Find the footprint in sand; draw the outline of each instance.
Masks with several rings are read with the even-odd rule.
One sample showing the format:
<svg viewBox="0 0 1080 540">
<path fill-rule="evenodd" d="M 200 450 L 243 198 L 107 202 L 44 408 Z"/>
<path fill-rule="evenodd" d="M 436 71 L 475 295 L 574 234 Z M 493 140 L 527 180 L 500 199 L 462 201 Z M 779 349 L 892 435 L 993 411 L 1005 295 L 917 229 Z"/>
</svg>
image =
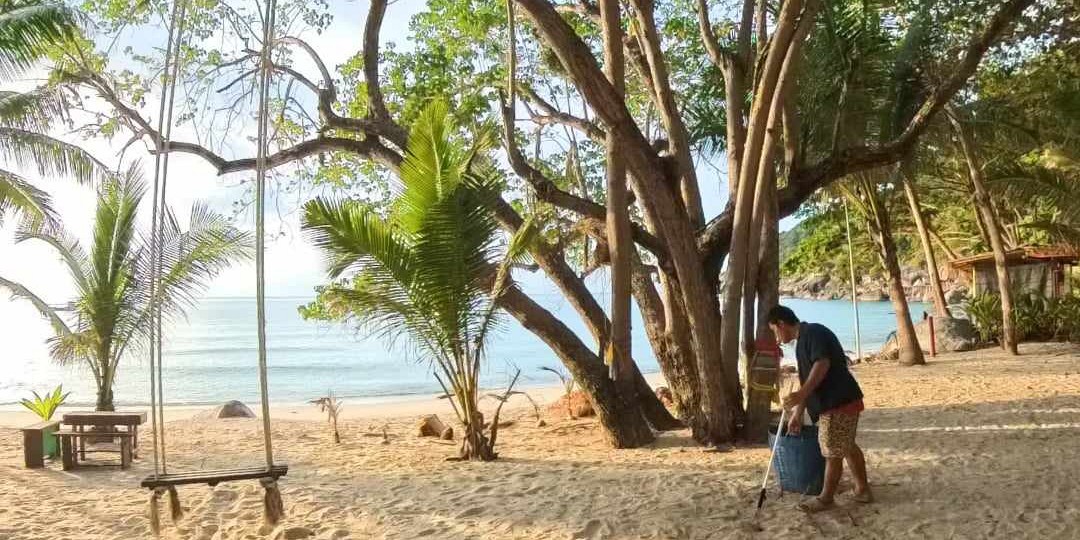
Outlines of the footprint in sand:
<svg viewBox="0 0 1080 540">
<path fill-rule="evenodd" d="M 572 540 L 597 540 L 604 537 L 603 533 L 607 528 L 603 522 L 599 520 L 591 520 L 586 523 L 585 527 L 578 531 L 573 533 Z"/>
<path fill-rule="evenodd" d="M 456 518 L 461 519 L 473 517 L 481 514 L 485 511 L 485 507 L 481 506 L 476 506 L 467 509 L 457 514 Z"/>
</svg>

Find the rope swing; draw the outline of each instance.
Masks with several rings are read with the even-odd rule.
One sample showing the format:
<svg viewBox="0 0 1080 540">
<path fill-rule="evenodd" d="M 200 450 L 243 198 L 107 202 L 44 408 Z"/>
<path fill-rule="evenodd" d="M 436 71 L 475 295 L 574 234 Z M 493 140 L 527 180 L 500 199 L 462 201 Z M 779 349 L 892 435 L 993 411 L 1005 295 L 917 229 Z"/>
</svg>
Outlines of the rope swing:
<svg viewBox="0 0 1080 540">
<path fill-rule="evenodd" d="M 263 18 L 263 42 L 259 60 L 258 130 L 255 174 L 256 262 L 256 299 L 258 346 L 258 370 L 264 444 L 265 466 L 249 468 L 172 473 L 168 472 L 164 418 L 164 400 L 162 340 L 162 285 L 164 226 L 166 218 L 166 192 L 175 94 L 187 7 L 187 1 L 174 1 L 169 27 L 163 74 L 163 90 L 159 107 L 158 128 L 159 138 L 155 142 L 155 167 L 153 193 L 151 258 L 150 361 L 151 413 L 153 434 L 154 474 L 142 480 L 141 486 L 150 489 L 149 514 L 151 528 L 155 535 L 161 531 L 159 504 L 162 495 L 168 492 L 171 519 L 176 523 L 183 515 L 176 486 L 186 484 L 206 484 L 212 487 L 221 482 L 256 479 L 264 489 L 264 520 L 271 525 L 277 525 L 284 513 L 278 479 L 287 474 L 288 465 L 275 464 L 273 457 L 267 375 L 266 323 L 265 310 L 265 191 L 268 145 L 268 108 L 272 66 L 271 55 L 274 39 L 276 0 L 266 0 Z"/>
</svg>

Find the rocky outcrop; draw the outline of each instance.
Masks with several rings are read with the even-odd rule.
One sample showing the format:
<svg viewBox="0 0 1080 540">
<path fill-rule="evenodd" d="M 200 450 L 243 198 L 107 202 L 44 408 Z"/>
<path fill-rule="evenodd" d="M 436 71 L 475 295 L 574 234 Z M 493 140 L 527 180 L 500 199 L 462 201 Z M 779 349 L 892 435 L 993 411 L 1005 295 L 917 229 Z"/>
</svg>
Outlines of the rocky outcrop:
<svg viewBox="0 0 1080 540">
<path fill-rule="evenodd" d="M 937 352 L 958 352 L 974 350 L 979 344 L 978 332 L 968 319 L 938 317 L 934 319 L 936 346 Z M 915 324 L 916 336 L 923 351 L 929 353 L 931 340 L 928 320 L 923 320 Z M 895 335 L 892 335 L 882 348 L 879 355 L 884 355 L 884 358 L 892 358 L 898 349 Z"/>
<path fill-rule="evenodd" d="M 832 300 L 850 298 L 851 290 L 848 274 L 816 274 L 805 276 L 787 276 L 782 278 L 780 284 L 780 293 L 782 297 L 820 300 Z M 919 268 L 907 268 L 902 271 L 902 277 L 908 301 L 933 302 L 933 293 L 927 273 Z M 868 301 L 888 301 L 888 285 L 880 273 L 862 275 L 857 284 L 858 299 Z M 941 277 L 947 300 L 950 304 L 961 303 L 967 296 L 967 287 L 954 276 L 949 276 L 947 272 Z"/>
</svg>

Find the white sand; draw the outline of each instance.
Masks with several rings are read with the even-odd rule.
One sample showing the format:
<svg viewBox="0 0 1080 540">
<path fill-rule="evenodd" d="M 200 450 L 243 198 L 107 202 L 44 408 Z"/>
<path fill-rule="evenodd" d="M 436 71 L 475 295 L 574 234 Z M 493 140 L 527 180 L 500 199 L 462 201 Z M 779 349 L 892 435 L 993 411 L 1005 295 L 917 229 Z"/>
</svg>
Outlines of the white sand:
<svg viewBox="0 0 1080 540">
<path fill-rule="evenodd" d="M 184 487 L 179 490 L 187 515 L 177 527 L 166 521 L 165 538 L 220 539 L 283 537 L 309 528 L 315 538 L 550 539 L 635 538 L 678 539 L 717 538 L 1076 538 L 1080 533 L 1080 363 L 1080 348 L 1064 345 L 1023 346 L 1024 356 L 1013 360 L 994 350 L 939 357 L 926 367 L 860 366 L 857 370 L 869 408 L 861 422 L 859 440 L 866 452 L 879 503 L 863 507 L 843 501 L 838 509 L 811 518 L 794 510 L 799 496 L 770 497 L 762 517 L 763 532 L 752 533 L 748 526 L 768 451 L 760 447 L 719 454 L 702 452 L 683 432 L 665 434 L 649 449 L 615 451 L 604 446 L 594 421 L 547 417 L 550 426 L 537 429 L 523 401 L 508 412 L 518 423 L 499 432 L 500 460 L 494 463 L 451 463 L 443 459 L 455 454 L 458 445 L 414 437 L 415 417 L 437 405 L 428 400 L 373 406 L 347 406 L 341 445 L 333 446 L 315 408 L 275 408 L 273 433 L 277 458 L 290 464 L 290 473 L 282 482 L 287 518 L 276 530 L 261 524 L 261 490 L 256 482 Z M 0 538 L 128 539 L 149 537 L 145 492 L 136 486 L 154 465 L 147 453 L 128 472 L 105 467 L 64 473 L 56 463 L 37 471 L 22 469 L 19 425 L 33 419 L 20 412 L 0 415 Z M 255 420 L 198 420 L 191 410 L 169 410 L 169 462 L 174 471 L 261 464 L 261 440 Z M 372 435 L 386 425 L 391 444 Z M 555 391 L 534 392 L 550 403 Z"/>
</svg>

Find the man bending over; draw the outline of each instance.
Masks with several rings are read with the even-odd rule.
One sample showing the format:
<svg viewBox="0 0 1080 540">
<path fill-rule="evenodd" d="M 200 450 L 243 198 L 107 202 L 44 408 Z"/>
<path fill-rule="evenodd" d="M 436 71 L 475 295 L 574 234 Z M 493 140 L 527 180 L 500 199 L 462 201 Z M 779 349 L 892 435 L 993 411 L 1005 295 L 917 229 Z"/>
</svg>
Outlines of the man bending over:
<svg viewBox="0 0 1080 540">
<path fill-rule="evenodd" d="M 867 479 L 866 467 L 863 453 L 855 441 L 859 414 L 864 408 L 861 389 L 848 368 L 846 355 L 836 335 L 821 324 L 800 322 L 792 310 L 784 306 L 776 306 L 769 311 L 767 320 L 779 343 L 784 344 L 794 341 L 801 388 L 783 399 L 784 408 L 793 408 L 788 426 L 788 433 L 798 434 L 801 429 L 804 409 L 818 425 L 820 450 L 827 461 L 823 489 L 819 496 L 811 502 L 800 505 L 801 510 L 814 513 L 834 506 L 834 498 L 846 459 L 855 483 L 853 502 L 870 503 L 873 499 Z"/>
</svg>

